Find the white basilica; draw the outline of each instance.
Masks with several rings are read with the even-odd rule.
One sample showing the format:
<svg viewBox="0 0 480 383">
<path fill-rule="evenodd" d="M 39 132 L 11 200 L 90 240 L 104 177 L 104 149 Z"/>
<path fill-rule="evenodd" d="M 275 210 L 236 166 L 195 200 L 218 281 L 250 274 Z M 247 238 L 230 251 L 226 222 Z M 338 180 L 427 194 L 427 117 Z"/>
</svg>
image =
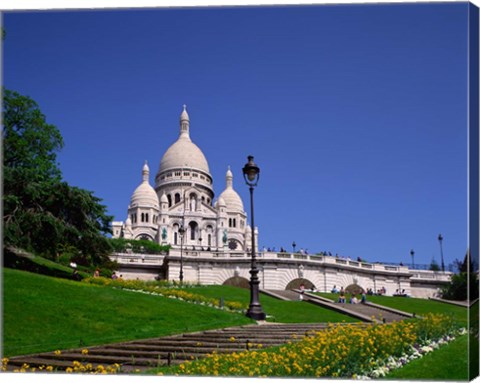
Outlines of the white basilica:
<svg viewBox="0 0 480 383">
<path fill-rule="evenodd" d="M 180 130 L 178 139 L 170 146 L 161 159 L 158 171 L 155 177 L 155 187 L 151 186 L 149 180 L 149 168 L 146 162 L 142 170 L 142 181 L 132 194 L 125 222 L 113 222 L 113 238 L 122 237 L 128 239 L 145 239 L 155 241 L 160 244 L 167 244 L 175 248 L 180 247 L 182 240 L 184 248 L 198 250 L 218 251 L 229 250 L 246 252 L 251 244 L 251 229 L 248 223 L 242 200 L 233 187 L 233 175 L 229 168 L 226 173 L 226 184 L 225 189 L 213 204 L 214 196 L 213 181 L 206 158 L 200 149 L 190 138 L 190 122 L 185 104 L 180 117 Z M 255 228 L 256 238 L 258 234 Z"/>
</svg>

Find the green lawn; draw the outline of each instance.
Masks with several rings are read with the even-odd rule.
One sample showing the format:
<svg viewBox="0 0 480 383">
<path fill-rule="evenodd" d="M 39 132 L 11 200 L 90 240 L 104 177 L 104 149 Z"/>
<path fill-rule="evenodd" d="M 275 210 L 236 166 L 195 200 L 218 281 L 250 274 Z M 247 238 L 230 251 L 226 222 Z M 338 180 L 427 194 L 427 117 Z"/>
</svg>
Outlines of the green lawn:
<svg viewBox="0 0 480 383">
<path fill-rule="evenodd" d="M 386 376 L 386 379 L 431 380 L 468 380 L 468 359 L 467 355 L 468 339 L 468 335 L 463 335 L 452 342 L 419 359 L 412 361 L 400 369 L 395 370 Z"/>
<path fill-rule="evenodd" d="M 51 277 L 11 269 L 3 268 L 3 351 L 5 356 L 10 356 L 115 342 L 168 335 L 175 333 L 225 327 L 252 323 L 251 320 L 240 314 L 234 314 L 211 308 L 170 299 Z"/>
<path fill-rule="evenodd" d="M 429 313 L 450 313 L 456 322 L 463 326 L 467 326 L 467 313 L 468 309 L 463 307 L 458 306 L 426 299 L 401 297 L 379 296 L 367 296 L 367 301 L 396 309 L 410 313 L 415 313 L 419 315 L 423 315 Z M 319 295 L 334 300 L 338 300 L 338 294 L 326 293 L 316 293 Z"/>
<path fill-rule="evenodd" d="M 357 322 L 358 320 L 349 316 L 308 303 L 299 301 L 282 301 L 260 293 L 260 302 L 265 313 L 269 316 L 266 320 L 284 323 L 311 323 L 334 322 Z M 250 296 L 249 290 L 230 286 L 217 286 L 202 286 L 186 288 L 187 291 L 205 296 L 219 299 L 223 297 L 225 301 L 235 301 L 243 303 L 248 307 Z"/>
</svg>

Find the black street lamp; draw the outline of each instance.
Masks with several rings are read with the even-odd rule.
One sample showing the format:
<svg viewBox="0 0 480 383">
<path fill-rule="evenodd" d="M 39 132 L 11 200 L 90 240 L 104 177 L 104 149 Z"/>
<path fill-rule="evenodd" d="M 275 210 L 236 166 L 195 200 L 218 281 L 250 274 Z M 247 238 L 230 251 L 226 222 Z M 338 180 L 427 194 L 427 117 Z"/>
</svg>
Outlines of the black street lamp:
<svg viewBox="0 0 480 383">
<path fill-rule="evenodd" d="M 181 252 L 180 253 L 180 272 L 179 277 L 181 286 L 183 283 L 183 243 L 185 231 L 183 224 L 179 229 L 180 239 L 181 240 L 180 247 Z"/>
<path fill-rule="evenodd" d="M 412 260 L 412 269 L 414 269 L 414 255 L 415 253 L 413 249 L 410 251 L 410 253 Z"/>
<path fill-rule="evenodd" d="M 256 265 L 254 225 L 254 214 L 253 191 L 258 182 L 260 170 L 253 160 L 254 156 L 248 156 L 248 163 L 243 168 L 243 174 L 250 191 L 251 213 L 252 246 L 251 251 L 251 268 L 250 272 L 251 276 L 250 283 L 250 305 L 246 315 L 255 320 L 263 320 L 266 318 L 266 314 L 264 313 L 259 300 L 259 287 L 258 270 Z"/>
<path fill-rule="evenodd" d="M 294 240 L 292 244 L 293 249 L 293 253 L 295 253 L 296 244 Z"/>
<path fill-rule="evenodd" d="M 441 256 L 441 264 L 442 272 L 445 272 L 444 260 L 443 253 L 443 249 L 442 244 L 443 238 L 441 234 L 440 235 L 439 233 L 438 238 L 440 244 Z"/>
</svg>

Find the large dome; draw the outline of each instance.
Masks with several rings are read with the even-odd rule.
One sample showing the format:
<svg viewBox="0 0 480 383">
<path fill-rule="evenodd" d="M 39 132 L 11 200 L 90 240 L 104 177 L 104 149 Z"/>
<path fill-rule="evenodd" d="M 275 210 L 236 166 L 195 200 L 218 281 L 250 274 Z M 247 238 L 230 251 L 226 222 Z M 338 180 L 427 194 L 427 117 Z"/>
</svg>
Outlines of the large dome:
<svg viewBox="0 0 480 383">
<path fill-rule="evenodd" d="M 209 168 L 208 163 L 204 155 L 198 146 L 191 141 L 189 134 L 189 117 L 186 109 L 186 105 L 184 105 L 180 118 L 180 135 L 176 142 L 170 146 L 161 159 L 159 169 L 159 174 L 169 169 L 188 168 L 200 170 L 208 174 L 209 174 Z"/>
<path fill-rule="evenodd" d="M 206 158 L 198 146 L 191 141 L 189 137 L 184 136 L 180 136 L 176 142 L 170 146 L 161 159 L 160 163 L 159 174 L 169 169 L 178 168 L 189 168 L 201 170 L 209 174 L 209 167 Z"/>
</svg>

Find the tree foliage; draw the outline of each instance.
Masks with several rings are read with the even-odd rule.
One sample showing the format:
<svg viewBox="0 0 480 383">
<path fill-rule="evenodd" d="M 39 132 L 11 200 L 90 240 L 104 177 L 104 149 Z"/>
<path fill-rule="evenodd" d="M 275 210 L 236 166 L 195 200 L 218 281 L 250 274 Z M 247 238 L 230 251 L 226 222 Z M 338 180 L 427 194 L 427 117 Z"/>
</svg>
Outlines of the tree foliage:
<svg viewBox="0 0 480 383">
<path fill-rule="evenodd" d="M 4 244 L 23 248 L 55 259 L 64 248 L 74 249 L 76 261 L 83 264 L 102 264 L 108 260 L 107 255 L 113 250 L 105 234 L 110 232 L 111 217 L 107 215 L 106 208 L 92 192 L 70 185 L 62 180 L 60 170 L 56 162 L 56 154 L 63 146 L 63 139 L 58 129 L 53 125 L 47 123 L 45 117 L 32 99 L 11 91 L 5 90 L 3 108 L 3 144 L 4 160 L 3 164 L 4 186 L 3 202 L 4 206 Z"/>
<path fill-rule="evenodd" d="M 457 262 L 459 273 L 452 275 L 451 282 L 441 290 L 442 296 L 444 299 L 455 300 L 465 300 L 469 299 L 472 301 L 479 297 L 478 277 L 474 270 L 469 250 L 467 252 L 463 262 Z"/>
<path fill-rule="evenodd" d="M 434 271 L 440 271 L 440 268 L 436 260 L 434 259 L 433 258 L 429 267 L 429 270 Z"/>
<path fill-rule="evenodd" d="M 147 240 L 139 240 L 120 238 L 111 238 L 110 242 L 115 252 L 123 252 L 132 251 L 133 253 L 160 254 L 169 251 L 171 245 L 161 245 L 155 242 Z"/>
<path fill-rule="evenodd" d="M 63 139 L 58 129 L 53 125 L 47 123 L 45 117 L 40 110 L 36 102 L 15 92 L 5 89 L 3 101 L 3 134 L 4 166 L 7 168 L 19 168 L 27 170 L 45 180 L 52 178 L 60 178 L 61 174 L 56 162 L 56 154 L 63 146 Z"/>
</svg>

